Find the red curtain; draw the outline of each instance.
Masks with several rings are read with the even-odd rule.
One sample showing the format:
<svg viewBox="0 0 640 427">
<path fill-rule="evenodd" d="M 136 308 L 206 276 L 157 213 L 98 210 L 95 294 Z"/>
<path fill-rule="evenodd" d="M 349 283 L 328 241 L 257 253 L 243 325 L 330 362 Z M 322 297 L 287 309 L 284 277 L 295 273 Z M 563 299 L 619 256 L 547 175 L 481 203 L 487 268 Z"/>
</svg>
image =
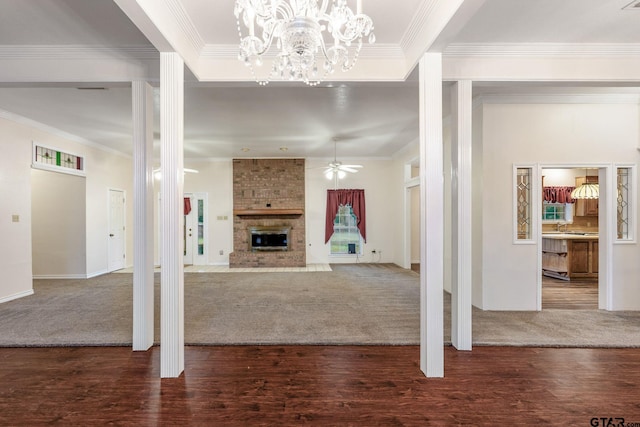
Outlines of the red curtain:
<svg viewBox="0 0 640 427">
<path fill-rule="evenodd" d="M 543 188 L 543 197 L 544 201 L 551 203 L 573 203 L 576 201 L 571 198 L 571 192 L 576 188 L 569 186 L 548 186 Z"/>
<path fill-rule="evenodd" d="M 366 242 L 366 219 L 365 198 L 364 189 L 342 189 L 340 190 L 327 190 L 326 218 L 325 227 L 325 244 L 329 241 L 333 233 L 333 228 L 336 215 L 340 206 L 350 205 L 356 217 L 357 222 L 357 226 L 364 241 Z"/>
<path fill-rule="evenodd" d="M 191 204 L 190 199 L 189 197 L 185 197 L 184 200 L 184 215 L 188 215 L 190 213 L 191 209 Z"/>
</svg>

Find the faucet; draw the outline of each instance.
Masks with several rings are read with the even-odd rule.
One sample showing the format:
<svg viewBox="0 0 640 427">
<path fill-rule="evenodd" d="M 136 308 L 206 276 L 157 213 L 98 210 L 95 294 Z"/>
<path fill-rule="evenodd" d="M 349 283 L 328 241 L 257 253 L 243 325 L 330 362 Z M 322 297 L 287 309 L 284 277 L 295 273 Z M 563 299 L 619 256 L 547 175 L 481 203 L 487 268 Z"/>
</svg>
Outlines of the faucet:
<svg viewBox="0 0 640 427">
<path fill-rule="evenodd" d="M 562 231 L 561 228 L 564 227 L 564 230 L 566 233 L 568 224 L 563 224 L 559 222 L 557 222 L 556 227 L 558 232 L 560 232 Z"/>
</svg>

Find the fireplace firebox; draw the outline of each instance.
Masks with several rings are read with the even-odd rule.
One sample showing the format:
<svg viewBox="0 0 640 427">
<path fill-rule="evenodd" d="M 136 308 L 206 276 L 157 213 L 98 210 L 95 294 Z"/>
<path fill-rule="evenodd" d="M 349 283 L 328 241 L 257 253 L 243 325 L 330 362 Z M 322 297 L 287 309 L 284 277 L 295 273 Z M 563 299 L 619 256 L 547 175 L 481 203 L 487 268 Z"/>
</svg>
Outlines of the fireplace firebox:
<svg viewBox="0 0 640 427">
<path fill-rule="evenodd" d="M 253 252 L 260 251 L 289 251 L 289 239 L 290 227 L 249 227 L 248 229 L 250 237 L 249 242 L 249 250 Z"/>
</svg>

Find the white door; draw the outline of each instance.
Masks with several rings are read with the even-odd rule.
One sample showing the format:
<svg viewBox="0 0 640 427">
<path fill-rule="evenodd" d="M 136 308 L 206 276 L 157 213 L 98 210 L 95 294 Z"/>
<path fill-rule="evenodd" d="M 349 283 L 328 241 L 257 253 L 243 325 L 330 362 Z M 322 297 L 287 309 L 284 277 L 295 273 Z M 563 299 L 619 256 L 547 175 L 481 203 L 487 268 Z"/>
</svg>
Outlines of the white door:
<svg viewBox="0 0 640 427">
<path fill-rule="evenodd" d="M 125 268 L 125 191 L 109 189 L 109 223 L 108 227 L 109 231 L 108 242 L 109 247 L 108 252 L 108 271 L 113 271 Z"/>
<path fill-rule="evenodd" d="M 194 228 L 196 213 L 197 209 L 194 209 L 194 196 L 185 194 L 184 199 L 185 197 L 184 234 L 183 232 L 184 240 L 184 265 L 193 265 Z M 188 205 L 191 209 L 187 214 L 187 209 Z"/>
<path fill-rule="evenodd" d="M 207 193 L 187 193 L 184 197 L 189 200 L 190 211 L 187 215 L 185 209 L 184 224 L 184 265 L 206 265 L 208 257 L 207 250 L 207 231 L 208 233 L 206 209 L 207 211 Z M 187 208 L 187 202 L 184 207 Z"/>
</svg>

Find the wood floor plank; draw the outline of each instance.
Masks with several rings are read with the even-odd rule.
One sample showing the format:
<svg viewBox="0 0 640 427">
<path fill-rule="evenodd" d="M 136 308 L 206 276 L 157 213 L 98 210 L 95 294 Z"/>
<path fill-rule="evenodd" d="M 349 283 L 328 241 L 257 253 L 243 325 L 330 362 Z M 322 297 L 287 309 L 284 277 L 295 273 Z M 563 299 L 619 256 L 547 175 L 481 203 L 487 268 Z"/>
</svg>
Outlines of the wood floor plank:
<svg viewBox="0 0 640 427">
<path fill-rule="evenodd" d="M 159 348 L 134 353 L 128 348 L 114 347 L 66 348 L 0 348 L 0 425 L 205 425 L 385 425 L 589 425 L 592 417 L 624 417 L 627 422 L 640 422 L 640 349 L 591 349 L 499 347 L 477 347 L 471 352 L 459 352 L 451 347 L 445 348 L 445 379 L 426 379 L 419 370 L 419 348 L 415 346 L 213 346 L 185 348 L 185 374 L 176 379 L 159 379 Z"/>
<path fill-rule="evenodd" d="M 567 281 L 543 276 L 542 287 L 542 309 L 567 309 L 594 310 L 598 310 L 598 284 L 597 280 L 589 279 L 574 279 Z"/>
</svg>

